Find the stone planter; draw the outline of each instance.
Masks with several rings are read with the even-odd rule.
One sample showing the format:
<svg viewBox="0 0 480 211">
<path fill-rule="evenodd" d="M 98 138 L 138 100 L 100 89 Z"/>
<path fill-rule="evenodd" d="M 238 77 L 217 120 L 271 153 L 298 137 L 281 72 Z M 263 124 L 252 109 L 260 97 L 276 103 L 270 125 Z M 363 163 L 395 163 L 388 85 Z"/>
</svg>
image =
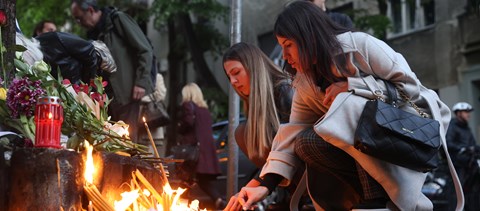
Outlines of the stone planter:
<svg viewBox="0 0 480 211">
<path fill-rule="evenodd" d="M 7 207 L 9 211 L 38 210 L 81 210 L 87 208 L 88 201 L 86 196 L 83 191 L 83 186 L 85 182 L 83 174 L 84 170 L 84 155 L 73 151 L 41 148 L 29 148 L 15 151 L 12 156 L 10 168 L 7 168 L 9 178 L 3 178 L 8 181 L 6 190 L 0 189 L 0 197 L 3 195 L 4 202 L 4 206 L 1 206 L 2 200 L 0 199 L 0 207 Z M 96 171 L 94 175 L 94 183 L 107 201 L 113 205 L 113 201 L 121 199 L 120 193 L 130 189 L 129 187 L 121 184 L 130 182 L 132 172 L 138 168 L 142 173 L 160 193 L 162 190 L 163 183 L 160 171 L 154 168 L 147 162 L 134 158 L 122 156 L 112 153 L 101 152 L 93 154 Z M 2 181 L 2 177 L 0 177 L 0 186 Z"/>
</svg>

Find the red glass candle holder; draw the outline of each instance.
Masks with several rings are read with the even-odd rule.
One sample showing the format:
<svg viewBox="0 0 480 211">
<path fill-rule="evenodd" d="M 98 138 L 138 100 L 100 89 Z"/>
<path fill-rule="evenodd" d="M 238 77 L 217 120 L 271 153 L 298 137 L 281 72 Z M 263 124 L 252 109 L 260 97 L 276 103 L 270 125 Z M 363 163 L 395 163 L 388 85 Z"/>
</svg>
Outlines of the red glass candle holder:
<svg viewBox="0 0 480 211">
<path fill-rule="evenodd" d="M 35 143 L 35 147 L 61 148 L 60 141 L 61 130 L 61 126 L 63 121 L 63 108 L 59 97 L 49 96 L 44 97 L 40 97 L 37 102 L 35 110 L 35 115 L 34 117 L 36 126 Z"/>
</svg>

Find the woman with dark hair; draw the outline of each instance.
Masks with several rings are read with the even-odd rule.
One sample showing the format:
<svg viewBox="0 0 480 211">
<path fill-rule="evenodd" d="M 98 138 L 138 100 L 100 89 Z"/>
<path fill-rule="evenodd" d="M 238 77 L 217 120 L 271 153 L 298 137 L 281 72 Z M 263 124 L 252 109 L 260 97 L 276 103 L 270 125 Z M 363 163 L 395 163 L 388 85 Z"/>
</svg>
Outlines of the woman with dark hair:
<svg viewBox="0 0 480 211">
<path fill-rule="evenodd" d="M 36 37 L 44 33 L 50 32 L 54 32 L 57 31 L 57 28 L 54 22 L 49 20 L 44 20 L 40 22 L 35 26 L 32 37 Z"/>
<path fill-rule="evenodd" d="M 367 98 L 375 99 L 368 86 L 368 79 L 373 79 L 374 83 L 386 91 L 385 85 L 378 79 L 390 81 L 409 96 L 411 101 L 439 122 L 444 151 L 449 159 L 444 139 L 450 116 L 449 108 L 441 101 L 435 92 L 424 87 L 410 68 L 403 56 L 396 52 L 383 42 L 363 32 L 353 32 L 334 23 L 323 10 L 306 1 L 297 1 L 288 5 L 278 17 L 274 27 L 274 32 L 283 50 L 283 58 L 297 71 L 293 83 L 295 90 L 290 118 L 290 122 L 279 128 L 270 153 L 260 175 L 263 180 L 259 187 L 245 187 L 238 193 L 238 198 L 244 209 L 250 209 L 254 203 L 264 198 L 277 184 L 284 185 L 289 184 L 298 168 L 300 161 L 305 161 L 307 168 L 307 184 L 310 195 L 317 209 L 334 210 L 367 209 L 392 210 L 433 210 L 433 204 L 421 191 L 427 173 L 412 170 L 370 157 L 355 149 L 353 145 L 353 136 L 361 112 L 339 115 L 345 122 L 345 128 L 328 128 L 332 131 L 339 130 L 351 137 L 347 139 L 335 139 L 318 135 L 323 133 L 316 127 L 320 119 L 330 108 L 336 96 L 342 92 L 354 91 L 355 95 L 363 95 Z M 335 196 L 324 194 L 339 189 L 346 191 L 342 200 L 336 200 Z M 407 103 L 398 101 L 400 108 L 416 113 Z M 350 101 L 342 106 L 348 106 L 359 103 Z M 330 185 L 331 178 L 340 186 Z M 460 209 L 464 200 L 459 199 Z M 457 179 L 453 170 L 452 176 Z M 313 171 L 315 175 L 311 177 Z"/>
<path fill-rule="evenodd" d="M 239 124 L 235 131 L 235 139 L 239 147 L 248 158 L 259 168 L 263 166 L 271 149 L 273 139 L 281 123 L 287 123 L 289 119 L 293 89 L 292 91 L 290 76 L 284 72 L 275 64 L 257 47 L 247 43 L 241 42 L 232 46 L 224 53 L 223 60 L 223 64 L 225 72 L 232 86 L 243 101 L 244 111 L 246 115 L 246 122 Z M 228 210 L 234 207 L 242 208 L 237 202 L 236 196 L 233 196 L 227 206 Z M 259 185 L 261 181 L 257 174 L 246 186 L 249 187 L 254 187 Z"/>
</svg>

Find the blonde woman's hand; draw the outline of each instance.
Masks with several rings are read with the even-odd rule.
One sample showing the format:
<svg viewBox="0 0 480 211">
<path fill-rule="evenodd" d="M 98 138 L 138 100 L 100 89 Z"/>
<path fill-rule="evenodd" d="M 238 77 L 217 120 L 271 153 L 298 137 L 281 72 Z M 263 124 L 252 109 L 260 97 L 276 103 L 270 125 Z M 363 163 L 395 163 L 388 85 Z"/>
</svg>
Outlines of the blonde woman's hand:
<svg viewBox="0 0 480 211">
<path fill-rule="evenodd" d="M 232 211 L 238 210 L 242 210 L 242 206 L 238 200 L 238 193 L 236 194 L 230 198 L 229 202 L 227 205 L 224 210 L 234 210 Z M 246 187 L 256 187 L 260 185 L 260 184 L 261 183 L 254 178 L 247 183 Z"/>
<path fill-rule="evenodd" d="M 227 205 L 224 209 L 224 211 L 235 211 L 242 210 L 242 205 L 239 203 L 238 198 L 238 193 L 234 195 L 230 198 L 230 199 Z"/>
<path fill-rule="evenodd" d="M 238 194 L 238 201 L 242 206 L 244 211 L 245 210 L 252 210 L 255 208 L 254 205 L 268 196 L 269 191 L 268 190 L 265 186 L 259 186 L 257 187 L 243 187 L 239 193 Z"/>
<path fill-rule="evenodd" d="M 342 82 L 337 82 L 332 84 L 326 89 L 325 93 L 325 97 L 323 101 L 323 104 L 328 107 L 331 105 L 337 95 L 342 92 L 347 92 L 348 90 L 348 82 L 344 81 L 340 81 Z"/>
</svg>

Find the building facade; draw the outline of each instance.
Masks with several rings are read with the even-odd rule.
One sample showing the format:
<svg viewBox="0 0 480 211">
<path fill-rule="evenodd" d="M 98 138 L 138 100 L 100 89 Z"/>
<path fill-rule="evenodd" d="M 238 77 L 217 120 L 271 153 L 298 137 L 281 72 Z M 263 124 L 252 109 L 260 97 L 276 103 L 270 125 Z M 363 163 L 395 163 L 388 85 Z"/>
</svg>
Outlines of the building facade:
<svg viewBox="0 0 480 211">
<path fill-rule="evenodd" d="M 326 4 L 329 9 L 346 13 L 350 15 L 354 22 L 367 15 L 371 16 L 381 14 L 385 15 L 391 23 L 383 39 L 394 49 L 405 57 L 413 70 L 424 85 L 436 91 L 444 102 L 450 107 L 458 101 L 464 101 L 473 105 L 475 109 L 480 110 L 480 15 L 477 1 L 472 0 L 327 0 Z M 289 0 L 242 0 L 242 13 L 241 41 L 257 44 L 268 56 L 273 50 L 276 42 L 272 32 L 275 19 Z M 165 68 L 169 68 L 166 62 L 168 46 L 166 33 L 150 30 L 149 36 L 158 50 L 158 54 L 162 59 Z M 229 84 L 224 74 L 221 59 L 212 58 L 208 58 L 208 63 L 225 92 L 228 93 Z M 480 112 L 475 111 L 470 122 L 476 137 L 480 139 Z M 217 26 L 224 35 L 229 36 L 230 28 L 228 24 L 217 22 Z M 231 0 L 217 0 L 228 6 Z M 373 34 L 372 30 L 363 30 Z M 196 74 L 192 69 L 191 74 Z"/>
</svg>

